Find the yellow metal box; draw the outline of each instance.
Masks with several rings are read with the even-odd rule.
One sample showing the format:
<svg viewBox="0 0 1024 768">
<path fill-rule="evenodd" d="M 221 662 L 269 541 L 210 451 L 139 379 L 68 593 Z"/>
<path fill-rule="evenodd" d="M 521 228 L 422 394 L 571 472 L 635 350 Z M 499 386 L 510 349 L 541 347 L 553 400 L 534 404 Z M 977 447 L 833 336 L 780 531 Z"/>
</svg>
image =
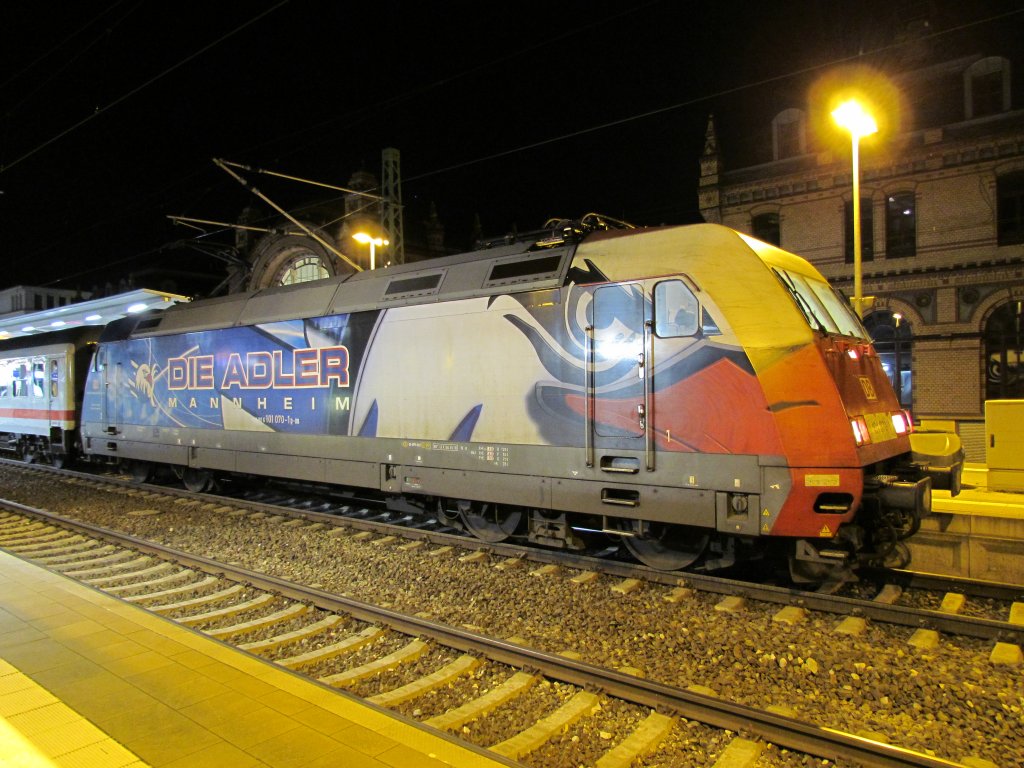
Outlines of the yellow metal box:
<svg viewBox="0 0 1024 768">
<path fill-rule="evenodd" d="M 990 400 L 985 402 L 986 436 L 986 460 L 989 470 L 989 490 L 1024 490 L 1024 398 L 1013 400 Z"/>
</svg>

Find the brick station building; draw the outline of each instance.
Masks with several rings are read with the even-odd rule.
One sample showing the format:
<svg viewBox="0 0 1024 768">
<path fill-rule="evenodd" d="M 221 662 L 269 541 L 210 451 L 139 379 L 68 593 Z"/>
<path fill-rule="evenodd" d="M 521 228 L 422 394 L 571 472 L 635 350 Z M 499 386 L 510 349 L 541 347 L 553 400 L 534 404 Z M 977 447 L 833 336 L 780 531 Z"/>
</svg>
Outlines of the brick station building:
<svg viewBox="0 0 1024 768">
<path fill-rule="evenodd" d="M 1024 112 L 1011 67 L 1021 64 L 1005 56 L 975 54 L 935 62 L 918 57 L 886 75 L 857 66 L 824 73 L 771 93 L 760 121 L 723 110 L 708 120 L 699 191 L 701 213 L 706 221 L 722 223 L 804 256 L 849 297 L 853 295 L 851 139 L 828 117 L 836 99 L 826 96 L 859 87 L 890 113 L 879 116 L 879 132 L 860 143 L 863 295 L 875 298 L 863 318 L 904 405 L 919 419 L 954 422 L 970 461 L 985 461 L 984 402 L 988 399 L 1024 398 L 1022 306 L 1024 299 Z M 729 165 L 730 147 L 720 142 L 718 128 L 734 117 L 744 126 L 722 134 L 747 133 L 734 154 L 744 156 L 744 168 Z"/>
</svg>

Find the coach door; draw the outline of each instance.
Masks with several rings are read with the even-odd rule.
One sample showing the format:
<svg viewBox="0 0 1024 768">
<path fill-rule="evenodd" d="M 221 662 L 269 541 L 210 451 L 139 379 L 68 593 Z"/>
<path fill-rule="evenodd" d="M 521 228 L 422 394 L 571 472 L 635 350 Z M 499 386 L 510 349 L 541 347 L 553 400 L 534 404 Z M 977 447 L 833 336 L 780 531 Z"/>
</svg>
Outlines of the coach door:
<svg viewBox="0 0 1024 768">
<path fill-rule="evenodd" d="M 63 428 L 63 411 L 60 394 L 61 387 L 60 374 L 60 364 L 58 358 L 50 358 L 45 363 L 45 372 L 46 380 L 44 384 L 46 391 L 48 420 L 50 429 L 50 434 L 54 435 L 54 427 Z"/>
</svg>

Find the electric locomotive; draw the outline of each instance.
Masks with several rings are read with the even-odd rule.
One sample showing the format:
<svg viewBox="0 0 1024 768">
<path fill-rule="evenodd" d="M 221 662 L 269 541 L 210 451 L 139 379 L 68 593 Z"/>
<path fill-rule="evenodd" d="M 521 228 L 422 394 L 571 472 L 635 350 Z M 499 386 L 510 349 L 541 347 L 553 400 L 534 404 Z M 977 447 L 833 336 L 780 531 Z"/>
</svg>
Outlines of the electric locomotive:
<svg viewBox="0 0 1024 768">
<path fill-rule="evenodd" d="M 82 411 L 82 451 L 91 457 L 125 462 L 141 480 L 159 465 L 172 465 L 190 488 L 208 489 L 221 473 L 268 476 L 374 490 L 397 504 L 415 504 L 487 541 L 521 538 L 541 545 L 577 549 L 610 536 L 654 568 L 714 567 L 774 551 L 788 558 L 796 577 L 815 579 L 890 549 L 929 512 L 932 482 L 955 486 L 961 464 L 955 456 L 937 468 L 911 450 L 911 417 L 900 408 L 865 330 L 846 302 L 808 261 L 719 225 L 614 230 L 592 215 L 578 222 L 552 222 L 544 234 L 523 241 L 498 243 L 470 253 L 310 283 L 196 302 L 108 325 L 90 367 Z"/>
</svg>

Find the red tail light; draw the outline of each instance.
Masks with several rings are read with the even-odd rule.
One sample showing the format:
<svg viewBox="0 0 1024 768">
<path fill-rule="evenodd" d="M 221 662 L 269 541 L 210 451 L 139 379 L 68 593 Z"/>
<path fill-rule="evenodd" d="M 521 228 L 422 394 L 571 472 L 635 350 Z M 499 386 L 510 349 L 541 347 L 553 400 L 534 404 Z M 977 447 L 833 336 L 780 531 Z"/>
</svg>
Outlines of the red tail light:
<svg viewBox="0 0 1024 768">
<path fill-rule="evenodd" d="M 906 413 L 901 411 L 901 412 L 892 413 L 891 418 L 893 426 L 897 435 L 909 434 L 911 430 Z"/>
<path fill-rule="evenodd" d="M 911 414 L 908 410 L 904 410 L 890 414 L 892 422 L 897 435 L 911 434 L 913 431 L 913 420 Z"/>
<path fill-rule="evenodd" d="M 851 425 L 856 445 L 860 447 L 871 442 L 871 440 L 866 421 L 862 416 L 850 419 Z"/>
</svg>

